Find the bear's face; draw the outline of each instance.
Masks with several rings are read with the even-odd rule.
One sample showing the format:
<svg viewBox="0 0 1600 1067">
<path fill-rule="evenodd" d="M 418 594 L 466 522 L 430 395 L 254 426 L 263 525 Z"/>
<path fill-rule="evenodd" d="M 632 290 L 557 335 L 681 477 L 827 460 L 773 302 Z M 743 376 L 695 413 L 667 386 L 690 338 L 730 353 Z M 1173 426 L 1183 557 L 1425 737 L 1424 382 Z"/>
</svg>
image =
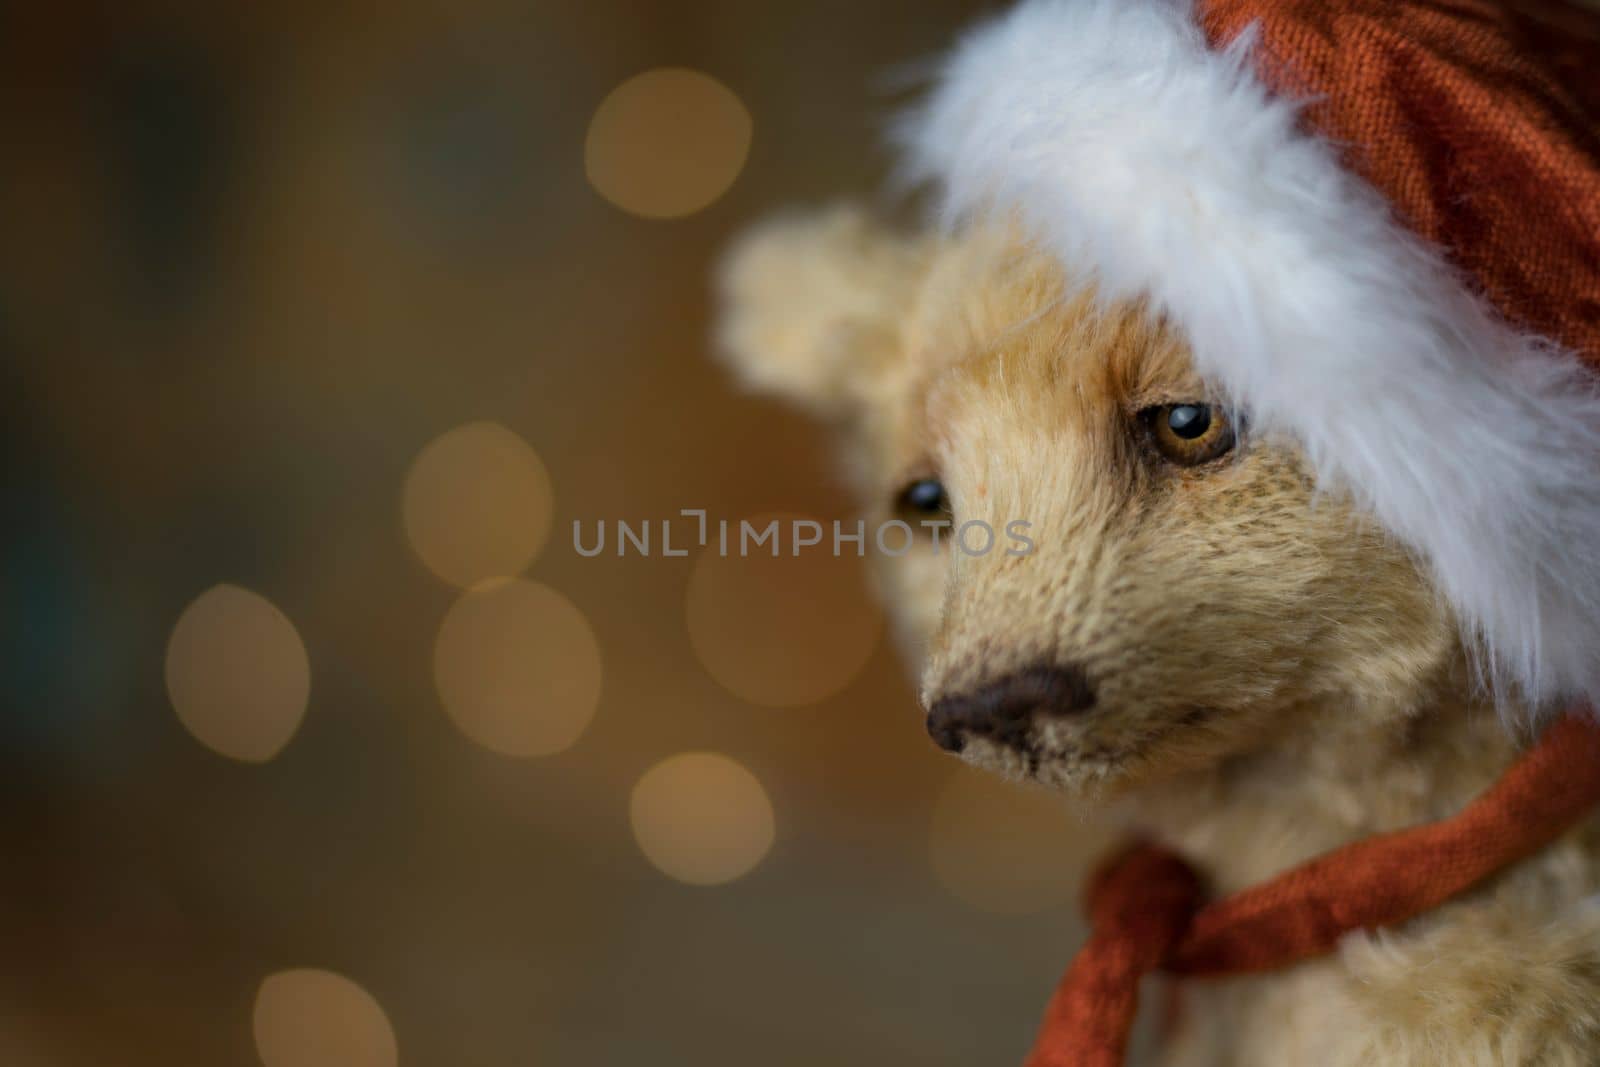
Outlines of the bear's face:
<svg viewBox="0 0 1600 1067">
<path fill-rule="evenodd" d="M 723 347 L 747 381 L 800 402 L 836 426 L 871 529 L 897 518 L 919 532 L 910 552 L 875 556 L 886 599 L 921 670 L 921 697 L 933 739 L 976 764 L 1083 792 L 1120 788 L 1244 752 L 1317 715 L 1395 714 L 1420 696 L 1455 655 L 1455 625 L 1405 553 L 1339 496 L 1316 492 L 1292 443 L 1254 433 L 1197 376 L 1182 341 L 1138 306 L 1105 308 L 1001 229 L 976 229 L 952 239 L 894 237 L 850 210 L 769 226 L 748 238 L 727 265 Z"/>
</svg>

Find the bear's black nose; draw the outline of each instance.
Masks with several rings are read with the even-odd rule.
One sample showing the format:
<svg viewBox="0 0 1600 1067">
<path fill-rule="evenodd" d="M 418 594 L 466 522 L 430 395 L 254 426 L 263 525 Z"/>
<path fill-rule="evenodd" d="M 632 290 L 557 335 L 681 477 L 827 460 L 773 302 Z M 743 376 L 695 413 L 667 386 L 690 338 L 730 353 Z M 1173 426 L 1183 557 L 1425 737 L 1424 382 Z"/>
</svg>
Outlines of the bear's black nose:
<svg viewBox="0 0 1600 1067">
<path fill-rule="evenodd" d="M 929 734 L 943 750 L 961 752 L 970 733 L 1012 747 L 1022 747 L 1035 713 L 1069 715 L 1090 709 L 1095 703 L 1095 692 L 1082 668 L 1051 665 L 1024 669 L 989 683 L 973 691 L 941 698 L 930 707 L 926 722 Z"/>
</svg>

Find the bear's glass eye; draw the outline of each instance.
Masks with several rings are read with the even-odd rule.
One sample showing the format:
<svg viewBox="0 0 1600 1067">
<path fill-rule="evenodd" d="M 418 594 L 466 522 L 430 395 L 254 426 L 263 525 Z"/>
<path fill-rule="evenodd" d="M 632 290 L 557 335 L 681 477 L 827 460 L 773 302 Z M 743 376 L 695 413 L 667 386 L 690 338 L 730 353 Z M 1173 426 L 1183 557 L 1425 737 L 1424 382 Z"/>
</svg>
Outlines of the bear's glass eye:
<svg viewBox="0 0 1600 1067">
<path fill-rule="evenodd" d="M 1180 466 L 1196 466 L 1219 458 L 1234 447 L 1236 436 L 1230 421 L 1221 409 L 1205 403 L 1181 403 L 1154 406 L 1140 413 L 1155 448 L 1167 460 Z"/>
<path fill-rule="evenodd" d="M 901 518 L 915 526 L 917 521 L 932 518 L 946 519 L 951 513 L 947 494 L 941 481 L 935 478 L 923 478 L 912 482 L 901 491 L 896 502 L 896 510 Z"/>
</svg>

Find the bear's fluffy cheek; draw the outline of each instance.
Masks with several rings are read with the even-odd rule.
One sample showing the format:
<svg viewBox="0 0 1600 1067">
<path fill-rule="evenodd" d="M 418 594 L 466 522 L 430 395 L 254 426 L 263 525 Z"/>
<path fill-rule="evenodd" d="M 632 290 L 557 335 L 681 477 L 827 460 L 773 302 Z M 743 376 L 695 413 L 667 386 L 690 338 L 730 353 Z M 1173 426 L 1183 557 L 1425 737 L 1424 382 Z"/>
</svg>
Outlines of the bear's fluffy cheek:
<svg viewBox="0 0 1600 1067">
<path fill-rule="evenodd" d="M 947 559 L 946 597 L 931 635 L 922 692 L 936 740 L 978 766 L 1080 792 L 1112 791 L 1211 763 L 1263 745 L 1310 714 L 1331 708 L 1347 715 L 1425 685 L 1450 653 L 1452 626 L 1405 555 L 1334 497 L 1315 498 L 1292 453 L 1262 447 L 1228 470 L 1156 487 L 1136 502 L 1062 493 L 1040 513 L 1038 552 L 1026 559 Z M 1066 672 L 1086 679 L 1087 700 L 1032 699 L 1015 681 Z M 978 721 L 989 707 L 1005 722 Z"/>
</svg>

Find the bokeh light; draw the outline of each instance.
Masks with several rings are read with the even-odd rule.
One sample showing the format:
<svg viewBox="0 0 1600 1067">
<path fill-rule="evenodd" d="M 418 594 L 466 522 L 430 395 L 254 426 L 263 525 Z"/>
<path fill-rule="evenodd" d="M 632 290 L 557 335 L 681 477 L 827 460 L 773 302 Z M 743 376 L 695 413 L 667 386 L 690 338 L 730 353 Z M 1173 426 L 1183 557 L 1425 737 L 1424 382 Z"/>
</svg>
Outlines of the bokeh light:
<svg viewBox="0 0 1600 1067">
<path fill-rule="evenodd" d="M 542 548 L 549 533 L 553 506 L 550 478 L 538 455 L 517 435 L 497 422 L 476 422 L 448 431 L 419 452 L 406 478 L 403 493 L 403 523 L 413 550 L 434 573 L 454 585 L 467 587 L 489 578 L 515 575 L 525 569 Z"/>
<path fill-rule="evenodd" d="M 593 631 L 583 613 L 558 591 L 527 580 L 504 579 L 487 581 L 460 596 L 442 621 L 435 646 L 435 679 L 443 705 L 458 727 L 471 739 L 501 754 L 523 757 L 554 754 L 571 746 L 587 726 L 598 704 L 602 677 L 601 657 Z"/>
<path fill-rule="evenodd" d="M 245 762 L 264 762 L 274 757 L 293 736 L 306 711 L 310 685 L 310 669 L 306 650 L 292 622 L 275 605 L 257 593 L 225 583 L 209 589 L 189 605 L 177 620 L 168 643 L 165 665 L 166 686 L 178 719 L 197 740 L 220 754 Z"/>
<path fill-rule="evenodd" d="M 1085 864 L 1103 851 L 1104 832 L 1075 818 L 1062 797 L 1040 788 L 1015 785 L 989 774 L 964 767 L 953 772 L 937 800 L 931 826 L 931 857 L 934 873 L 945 888 L 969 905 L 989 913 L 1028 914 L 1072 905 L 1085 872 Z"/>
<path fill-rule="evenodd" d="M 789 536 L 793 515 L 762 515 L 748 521 L 759 531 L 775 518 L 781 523 L 782 552 L 774 558 L 766 548 L 750 547 L 748 555 L 741 555 L 736 523 L 730 523 L 729 552 L 723 555 L 714 535 L 694 563 L 687 590 L 686 615 L 692 646 L 707 671 L 733 694 L 749 702 L 774 707 L 796 707 L 816 703 L 842 690 L 866 666 L 882 630 L 882 614 L 869 593 L 860 562 L 854 555 L 833 556 L 830 523 L 824 523 L 824 542 L 791 555 Z"/>
<path fill-rule="evenodd" d="M 748 154 L 752 130 L 751 116 L 736 95 L 718 81 L 695 70 L 665 68 L 644 72 L 622 83 L 603 100 L 591 119 L 585 146 L 585 168 L 592 187 L 616 206 L 635 215 L 652 218 L 677 218 L 699 211 L 718 199 L 738 177 Z"/>
<path fill-rule="evenodd" d="M 728 756 L 707 752 L 684 753 L 661 761 L 644 774 L 634 788 L 630 805 L 631 824 L 638 846 L 653 865 L 672 878 L 693 885 L 718 885 L 738 879 L 754 868 L 770 850 L 775 836 L 774 813 L 765 789 L 751 772 Z"/>
<path fill-rule="evenodd" d="M 253 1011 L 253 1033 L 258 1054 L 265 1067 L 395 1067 L 398 1061 L 397 1042 L 389 1021 L 379 1003 L 363 988 L 341 975 L 318 969 L 293 969 L 273 974 L 264 980 L 258 990 Z"/>
</svg>

